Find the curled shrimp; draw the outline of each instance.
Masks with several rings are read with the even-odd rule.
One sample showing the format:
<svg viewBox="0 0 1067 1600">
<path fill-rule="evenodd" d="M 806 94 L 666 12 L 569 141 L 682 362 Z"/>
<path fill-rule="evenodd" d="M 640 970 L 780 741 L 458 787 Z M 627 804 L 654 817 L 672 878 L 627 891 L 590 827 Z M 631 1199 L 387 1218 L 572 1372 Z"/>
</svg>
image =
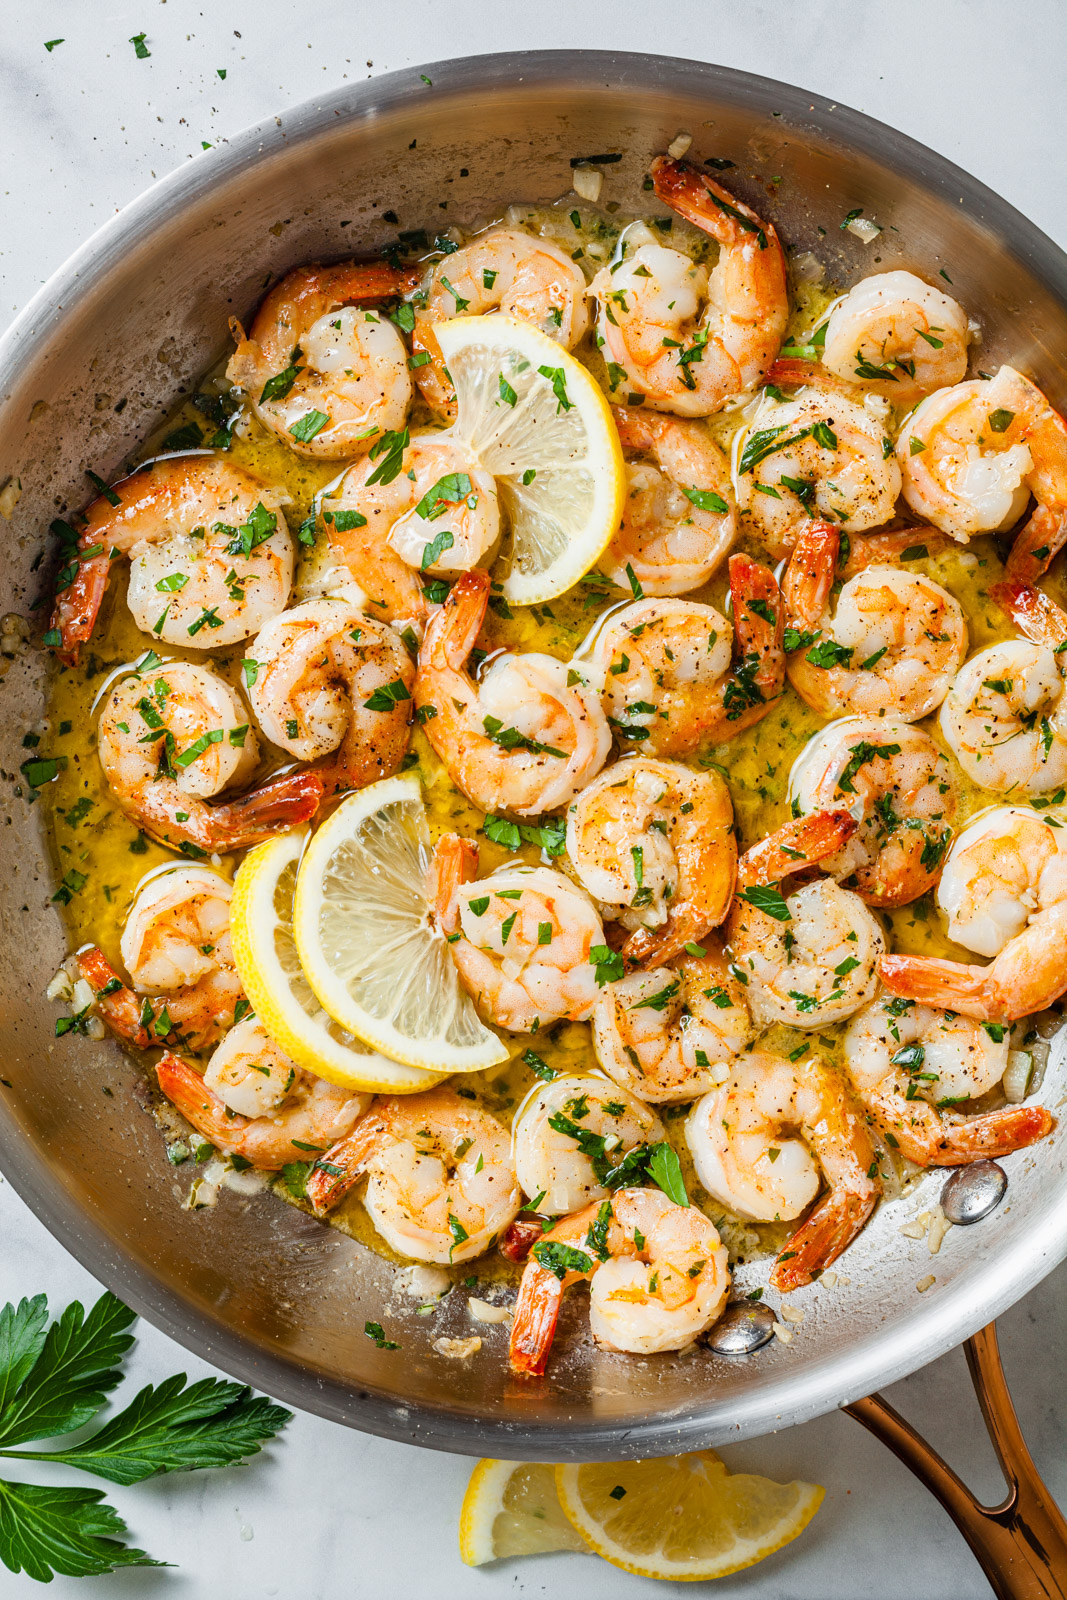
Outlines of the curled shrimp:
<svg viewBox="0 0 1067 1600">
<path fill-rule="evenodd" d="M 703 746 L 727 740 L 751 727 L 768 712 L 784 687 L 783 610 L 780 592 L 772 573 L 746 555 L 734 554 L 729 562 L 734 627 L 714 607 L 679 598 L 643 599 L 611 614 L 598 630 L 591 647 L 592 658 L 604 675 L 604 705 L 609 721 L 623 745 L 660 758 L 682 757 Z"/>
<path fill-rule="evenodd" d="M 449 947 L 461 978 L 481 1014 L 491 1023 L 514 1032 L 530 1032 L 562 1019 L 585 1021 L 590 1015 L 600 979 L 594 952 L 607 953 L 603 930 L 595 905 L 582 888 L 550 867 L 507 867 L 473 882 L 455 882 L 440 923 L 451 938 Z"/>
<path fill-rule="evenodd" d="M 631 571 L 645 595 L 678 595 L 701 586 L 711 577 L 736 538 L 736 516 L 729 464 L 702 424 L 629 408 L 613 407 L 613 414 L 623 447 L 628 452 L 627 485 L 622 524 L 601 558 L 600 567 L 619 588 L 631 590 Z"/>
<path fill-rule="evenodd" d="M 232 883 L 207 867 L 193 866 L 159 873 L 141 887 L 130 909 L 120 941 L 121 957 L 133 986 L 126 986 L 97 946 L 79 952 L 79 971 L 96 993 L 96 1009 L 112 1032 L 141 1048 L 163 1043 L 197 1052 L 212 1047 L 233 1026 L 235 1010 L 245 996 L 230 944 L 230 906 Z"/>
<path fill-rule="evenodd" d="M 960 670 L 941 708 L 939 727 L 967 775 L 984 789 L 999 793 L 1022 792 L 1036 796 L 1061 788 L 1067 779 L 1067 704 L 1062 664 L 1067 643 L 1067 616 L 1049 597 L 1033 587 L 1008 582 L 993 587 L 992 595 L 1007 610 L 1027 638 L 1001 641 L 977 653 Z"/>
<path fill-rule="evenodd" d="M 332 1084 L 298 1067 L 269 1036 L 258 1019 L 250 1015 L 231 1029 L 213 1054 L 203 1077 L 180 1056 L 168 1050 L 155 1067 L 161 1092 L 203 1136 L 222 1151 L 242 1157 L 258 1169 L 272 1170 L 322 1154 L 351 1131 L 368 1107 L 370 1097 Z"/>
<path fill-rule="evenodd" d="M 799 640 L 787 659 L 786 674 L 802 699 L 824 717 L 849 712 L 867 716 L 889 716 L 908 723 L 926 717 L 942 703 L 966 655 L 968 635 L 962 608 L 948 591 L 926 576 L 885 565 L 868 565 L 844 584 L 831 611 L 841 533 L 829 523 L 813 521 L 799 534 L 782 583 L 789 617 Z"/>
<path fill-rule="evenodd" d="M 1024 808 L 996 807 L 980 815 L 957 838 L 946 861 L 938 893 L 938 904 L 948 917 L 949 936 L 979 954 L 994 958 L 987 967 L 951 961 L 910 955 L 883 956 L 881 978 L 892 993 L 981 1020 L 1016 1019 L 1044 1010 L 1067 992 L 1067 968 L 1062 957 L 1067 944 L 1067 847 L 1060 840 L 1067 813 L 1053 808 L 1038 816 Z"/>
<path fill-rule="evenodd" d="M 827 371 L 851 384 L 862 384 L 866 390 L 883 395 L 898 407 L 913 404 L 929 391 L 959 383 L 965 375 L 968 359 L 969 329 L 967 316 L 956 300 L 907 271 L 894 270 L 865 277 L 834 305 L 826 322 L 822 361 Z"/>
<path fill-rule="evenodd" d="M 1015 1106 L 966 1118 L 962 1109 L 970 1099 L 983 1095 L 1000 1081 L 1007 1065 L 1010 1042 L 1006 1032 L 997 1038 L 975 1020 L 959 1013 L 882 995 L 853 1017 L 842 1042 L 845 1064 L 860 1097 L 869 1106 L 880 1127 L 903 1156 L 921 1166 L 959 1165 L 1000 1156 L 1035 1142 L 1051 1130 L 1052 1118 L 1043 1107 Z"/>
<path fill-rule="evenodd" d="M 727 785 L 715 772 L 699 773 L 678 764 L 635 755 L 606 768 L 577 797 L 567 812 L 567 855 L 573 871 L 606 917 L 620 922 L 632 932 L 623 952 L 628 961 L 665 962 L 722 920 L 730 904 L 736 860 L 732 807 Z"/>
<path fill-rule="evenodd" d="M 1006 570 L 1009 580 L 1033 583 L 1067 539 L 1067 425 L 1035 385 L 1010 366 L 1002 366 L 991 379 L 974 379 L 937 392 L 920 403 L 901 429 L 896 449 L 903 477 L 903 494 L 911 508 L 963 544 L 976 534 L 1009 528 L 1019 519 L 1032 493 L 1037 504 L 1034 513 L 1016 537 Z"/>
<path fill-rule="evenodd" d="M 116 554 L 130 558 L 127 600 L 135 625 L 164 643 L 191 649 L 213 649 L 241 641 L 287 605 L 292 582 L 294 554 L 278 491 L 222 457 L 205 453 L 157 460 L 109 488 L 85 511 L 72 560 L 59 575 L 51 626 L 59 634 L 58 655 L 67 665 L 77 664 L 80 648 L 92 635 Z"/>
<path fill-rule="evenodd" d="M 711 272 L 684 253 L 656 243 L 644 243 L 595 277 L 589 289 L 599 303 L 598 335 L 614 386 L 640 396 L 651 409 L 689 417 L 706 416 L 759 383 L 777 354 L 789 316 L 784 257 L 776 232 L 742 202 L 696 168 L 659 156 L 650 167 L 656 196 L 719 244 L 719 258 Z"/>
<path fill-rule="evenodd" d="M 491 229 L 434 265 L 421 306 L 416 304 L 413 349 L 430 358 L 416 369 L 416 378 L 425 401 L 437 412 L 448 417 L 455 414 L 455 394 L 434 329 L 437 322 L 459 316 L 478 316 L 499 312 L 528 321 L 568 350 L 578 343 L 588 327 L 585 275 L 568 254 L 551 241 L 512 229 Z"/>
<path fill-rule="evenodd" d="M 489 574 L 477 569 L 462 575 L 428 625 L 420 654 L 415 687 L 415 705 L 428 737 L 457 787 L 482 810 L 530 817 L 567 805 L 601 767 L 610 751 L 611 735 L 598 693 L 562 661 L 540 653 L 501 653 L 489 662 L 478 683 L 469 676 L 465 664 L 482 626 L 490 594 Z"/>
<path fill-rule="evenodd" d="M 512 1166 L 508 1131 L 493 1117 L 444 1087 L 402 1097 L 380 1097 L 348 1136 L 328 1150 L 307 1181 L 307 1196 L 320 1215 L 338 1203 L 364 1173 L 370 1176 L 363 1202 L 376 1229 L 392 1248 L 412 1260 L 444 1265 L 462 1263 L 486 1252 L 517 1215 L 522 1199 Z"/>
<path fill-rule="evenodd" d="M 615 1082 L 643 1100 L 656 1103 L 692 1100 L 727 1078 L 734 1061 L 754 1039 L 754 1029 L 742 984 L 732 971 L 718 942 L 704 948 L 704 955 L 688 955 L 670 966 L 630 973 L 600 990 L 593 1012 L 593 1038 L 599 1064 Z"/>
<path fill-rule="evenodd" d="M 381 261 L 349 261 L 332 265 L 312 264 L 296 268 L 269 291 L 246 334 L 236 319 L 230 324 L 238 345 L 226 371 L 230 381 L 248 391 L 253 411 L 261 423 L 298 454 L 322 460 L 361 455 L 375 438 L 403 426 L 412 395 L 407 352 L 397 327 L 388 317 L 366 307 L 372 302 L 395 297 L 416 286 L 419 271 L 394 268 Z"/>
<path fill-rule="evenodd" d="M 667 1137 L 658 1116 L 634 1096 L 598 1075 L 571 1074 L 534 1086 L 517 1111 L 512 1128 L 512 1150 L 519 1186 L 537 1204 L 537 1208 L 553 1215 L 568 1214 L 588 1204 L 606 1199 L 611 1186 L 620 1187 L 627 1169 L 626 1158 Z"/>
<path fill-rule="evenodd" d="M 856 400 L 819 384 L 802 388 L 790 399 L 771 398 L 768 391 L 735 441 L 734 487 L 742 526 L 762 540 L 776 558 L 788 555 L 800 529 L 813 517 L 828 519 L 850 534 L 872 530 L 893 517 L 902 477 L 882 422 Z"/>
<path fill-rule="evenodd" d="M 385 483 L 372 459 L 361 461 L 348 471 L 336 492 L 323 498 L 322 511 L 333 542 L 336 522 L 356 524 L 342 531 L 337 546 L 345 551 L 383 549 L 418 573 L 452 576 L 477 564 L 495 547 L 502 528 L 495 478 L 474 460 L 469 449 L 443 431 L 414 434 L 401 458 L 400 470 Z M 372 556 L 368 593 L 379 574 Z M 363 579 L 363 569 L 357 563 L 352 569 L 357 582 Z M 354 542 L 345 535 L 366 528 Z M 384 569 L 387 575 L 393 565 L 386 555 Z"/>
<path fill-rule="evenodd" d="M 876 1203 L 878 1190 L 871 1172 L 876 1155 L 864 1122 L 850 1104 L 841 1077 L 812 1055 L 795 1062 L 762 1051 L 738 1058 L 728 1081 L 703 1096 L 692 1108 L 686 1122 L 686 1138 L 698 1178 L 709 1194 L 741 1217 L 760 1221 L 792 1221 L 808 1210 L 825 1183 L 826 1192 L 780 1252 L 771 1274 L 771 1286 L 784 1291 L 805 1285 L 836 1260 L 863 1228 Z"/>
<path fill-rule="evenodd" d="M 660 1191 L 627 1187 L 561 1220 L 532 1247 L 521 1279 L 511 1332 L 510 1361 L 513 1372 L 528 1376 L 543 1375 L 551 1350 L 564 1291 L 575 1282 L 588 1281 L 590 1328 L 597 1343 L 609 1350 L 642 1355 L 686 1348 L 715 1321 L 725 1303 L 730 1283 L 727 1253 L 712 1222 L 694 1206 L 678 1206 Z"/>
<path fill-rule="evenodd" d="M 839 851 L 855 833 L 855 821 L 845 810 L 821 812 L 787 824 L 742 857 L 738 869 L 738 891 L 724 929 L 735 971 L 747 980 L 746 996 L 754 1019 L 761 1027 L 777 1021 L 815 1032 L 843 1020 L 871 998 L 877 987 L 878 962 L 886 947 L 882 928 L 858 895 L 827 877 L 815 878 L 785 896 L 776 886 L 788 876 Z"/>
<path fill-rule="evenodd" d="M 243 848 L 310 818 L 322 797 L 322 780 L 314 773 L 293 773 L 276 779 L 251 792 L 211 805 L 209 798 L 246 780 L 257 764 L 258 746 L 235 689 L 204 665 L 176 661 L 122 677 L 110 691 L 98 723 L 98 748 L 102 769 L 118 805 L 142 829 L 172 848 L 217 852 Z"/>
<path fill-rule="evenodd" d="M 256 671 L 248 691 L 253 712 L 267 737 L 302 763 L 313 762 L 328 795 L 363 786 L 396 771 L 406 751 L 410 734 L 411 694 L 416 670 L 401 639 L 388 625 L 368 617 L 347 600 L 326 598 L 308 601 L 283 613 L 267 625 L 248 649 Z"/>
<path fill-rule="evenodd" d="M 833 722 L 813 736 L 797 758 L 790 773 L 789 798 L 794 815 L 802 816 L 837 808 L 848 809 L 858 826 L 841 851 L 820 861 L 821 870 L 855 890 L 867 904 L 884 909 L 909 904 L 936 884 L 952 836 L 958 801 L 957 787 L 947 758 L 927 734 L 907 723 L 893 723 L 874 717 L 846 717 Z"/>
</svg>

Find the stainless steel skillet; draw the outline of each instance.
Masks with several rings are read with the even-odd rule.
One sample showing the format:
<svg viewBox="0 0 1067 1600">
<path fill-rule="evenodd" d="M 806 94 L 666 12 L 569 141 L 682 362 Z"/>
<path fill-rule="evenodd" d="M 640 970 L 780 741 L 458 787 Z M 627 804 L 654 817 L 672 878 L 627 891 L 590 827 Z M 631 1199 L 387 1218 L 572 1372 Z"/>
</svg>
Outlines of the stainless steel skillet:
<svg viewBox="0 0 1067 1600">
<path fill-rule="evenodd" d="M 1025 218 L 941 157 L 860 114 L 790 87 L 714 66 L 659 57 L 589 52 L 533 52 L 446 62 L 345 88 L 253 128 L 159 184 L 109 223 L 46 285 L 0 343 L 0 480 L 18 478 L 23 494 L 4 533 L 0 610 L 28 614 L 42 578 L 33 569 L 50 519 L 86 498 L 85 467 L 110 476 L 173 400 L 225 347 L 228 318 L 254 306 L 266 278 L 304 260 L 382 249 L 402 230 L 491 214 L 516 197 L 551 201 L 569 189 L 573 159 L 610 155 L 602 200 L 647 210 L 642 181 L 650 157 L 683 130 L 693 134 L 692 158 L 730 160 L 737 191 L 776 222 L 791 248 L 814 251 L 839 282 L 896 264 L 947 275 L 957 296 L 983 320 L 985 369 L 1007 357 L 1029 369 L 1057 405 L 1067 405 L 1067 258 Z M 439 1448 L 557 1460 L 647 1455 L 769 1431 L 870 1394 L 974 1334 L 1067 1255 L 1067 1149 L 1062 1132 L 1009 1160 L 1009 1201 L 977 1228 L 952 1230 L 936 1259 L 899 1233 L 900 1213 L 884 1207 L 848 1255 L 837 1284 L 805 1291 L 803 1335 L 736 1362 L 703 1353 L 638 1362 L 592 1348 L 576 1296 L 549 1381 L 533 1389 L 508 1378 L 502 1330 L 480 1328 L 487 1348 L 462 1364 L 433 1353 L 433 1337 L 471 1331 L 458 1294 L 433 1322 L 404 1317 L 399 1352 L 377 1351 L 362 1331 L 390 1299 L 392 1272 L 374 1255 L 272 1200 L 226 1196 L 216 1212 L 188 1213 L 152 1122 L 140 1108 L 135 1067 L 114 1045 L 55 1039 L 44 987 L 65 952 L 39 814 L 18 791 L 22 732 L 43 714 L 45 658 L 30 650 L 11 663 L 0 682 L 0 762 L 4 775 L 4 824 L 0 829 L 0 937 L 7 977 L 0 1000 L 0 1167 L 49 1228 L 97 1276 L 178 1341 L 277 1397 L 358 1428 Z M 885 229 L 868 247 L 838 225 L 857 206 Z M 1063 1096 L 1067 1063 L 1055 1054 L 1044 1089 L 1051 1106 Z"/>
</svg>

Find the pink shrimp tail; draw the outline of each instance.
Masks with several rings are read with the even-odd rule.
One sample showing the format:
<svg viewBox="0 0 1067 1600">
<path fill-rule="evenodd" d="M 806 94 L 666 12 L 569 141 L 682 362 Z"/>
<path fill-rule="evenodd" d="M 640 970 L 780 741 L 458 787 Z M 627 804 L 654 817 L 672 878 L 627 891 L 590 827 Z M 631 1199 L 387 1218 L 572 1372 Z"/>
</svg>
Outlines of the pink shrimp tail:
<svg viewBox="0 0 1067 1600">
<path fill-rule="evenodd" d="M 229 1112 L 225 1105 L 205 1084 L 201 1076 L 180 1057 L 171 1051 L 166 1051 L 157 1065 L 156 1072 L 162 1093 L 202 1135 L 221 1148 L 225 1150 L 236 1145 L 237 1137 L 248 1125 L 248 1118 Z"/>
<path fill-rule="evenodd" d="M 453 833 L 446 833 L 439 838 L 435 851 L 433 896 L 438 923 L 446 933 L 455 932 L 459 924 L 458 908 L 456 904 L 456 892 L 463 883 L 472 881 L 478 873 L 479 848 L 476 842 Z"/>
<path fill-rule="evenodd" d="M 512 1371 L 519 1375 L 531 1377 L 543 1376 L 554 1339 L 563 1297 L 563 1285 L 560 1279 L 531 1258 L 524 1269 L 515 1309 L 509 1348 L 509 1360 Z"/>
<path fill-rule="evenodd" d="M 328 1150 L 316 1163 L 306 1182 L 306 1195 L 317 1215 L 323 1215 L 338 1204 L 350 1192 L 366 1169 L 366 1163 L 380 1139 L 383 1128 L 382 1108 L 388 1106 L 388 1101 L 379 1101 L 364 1116 L 352 1131 Z"/>
<path fill-rule="evenodd" d="M 142 1049 L 148 1048 L 155 1041 L 141 1022 L 142 1002 L 132 990 L 124 984 L 99 947 L 94 946 L 78 954 L 79 975 L 92 987 L 97 998 L 97 1010 L 111 1031 Z"/>
<path fill-rule="evenodd" d="M 321 804 L 324 788 L 321 776 L 311 770 L 287 774 L 234 801 L 210 807 L 206 846 L 216 850 L 242 849 L 268 839 L 280 831 L 295 827 L 313 817 Z"/>
<path fill-rule="evenodd" d="M 663 432 L 672 426 L 675 419 L 661 416 L 641 408 L 612 405 L 611 412 L 623 449 L 649 452 L 655 449 Z"/>
<path fill-rule="evenodd" d="M 840 532 L 836 526 L 822 520 L 812 520 L 805 524 L 798 535 L 788 562 L 783 584 L 790 622 L 806 627 L 816 626 L 827 605 L 834 581 L 840 548 Z"/>
<path fill-rule="evenodd" d="M 863 1190 L 844 1189 L 832 1190 L 793 1235 L 777 1258 L 770 1279 L 772 1287 L 784 1292 L 805 1286 L 839 1257 L 863 1228 L 875 1206 L 877 1195 L 873 1182 Z"/>
<path fill-rule="evenodd" d="M 53 647 L 59 659 L 65 666 L 77 666 L 81 647 L 92 635 L 98 613 L 106 591 L 111 563 L 105 552 L 79 562 L 73 581 L 56 594 L 50 624 L 51 631 L 59 633 L 61 643 Z M 94 541 L 90 531 L 80 536 L 79 549 L 90 548 Z"/>
<path fill-rule="evenodd" d="M 1034 584 L 1048 569 L 1053 559 L 1067 542 L 1067 509 L 1039 505 L 1030 519 L 1016 535 L 1006 563 L 1005 572 L 1009 582 L 1027 585 Z"/>
<path fill-rule="evenodd" d="M 994 1159 L 1030 1145 L 1047 1136 L 1054 1126 L 1054 1119 L 1047 1109 L 1041 1106 L 1020 1106 L 1005 1108 L 960 1124 L 943 1125 L 943 1137 L 934 1153 L 927 1152 L 923 1164 L 939 1166 L 961 1165 L 984 1159 Z"/>
<path fill-rule="evenodd" d="M 841 809 L 818 812 L 790 821 L 747 852 L 739 862 L 738 881 L 743 887 L 766 886 L 779 882 L 786 877 L 837 852 L 856 831 L 857 823 L 846 810 Z"/>
<path fill-rule="evenodd" d="M 1002 979 L 997 969 L 1005 957 L 1001 957 L 986 967 L 969 965 L 942 959 L 903 955 L 890 955 L 880 958 L 880 974 L 885 987 L 893 993 L 928 1005 L 949 1009 L 982 1021 L 1015 1021 L 1051 1006 L 1067 989 L 1067 969 L 1056 968 L 1049 973 L 1030 967 L 1030 982 L 1013 983 Z"/>
<path fill-rule="evenodd" d="M 702 231 L 710 234 L 721 243 L 734 242 L 741 236 L 753 239 L 761 251 L 782 252 L 774 227 L 764 221 L 741 200 L 694 166 L 665 156 L 654 158 L 650 168 L 655 193 L 658 198 Z M 783 291 L 785 273 L 782 261 Z"/>
<path fill-rule="evenodd" d="M 991 587 L 990 595 L 1011 617 L 1015 625 L 1024 636 L 1035 643 L 1055 649 L 1067 641 L 1067 614 L 1047 594 L 1028 583 L 1013 581 L 1004 581 Z"/>
<path fill-rule="evenodd" d="M 452 587 L 441 608 L 431 619 L 427 627 L 419 658 L 419 668 L 461 670 L 474 646 L 483 623 L 490 595 L 490 578 L 486 570 L 472 569 L 461 576 Z"/>
</svg>

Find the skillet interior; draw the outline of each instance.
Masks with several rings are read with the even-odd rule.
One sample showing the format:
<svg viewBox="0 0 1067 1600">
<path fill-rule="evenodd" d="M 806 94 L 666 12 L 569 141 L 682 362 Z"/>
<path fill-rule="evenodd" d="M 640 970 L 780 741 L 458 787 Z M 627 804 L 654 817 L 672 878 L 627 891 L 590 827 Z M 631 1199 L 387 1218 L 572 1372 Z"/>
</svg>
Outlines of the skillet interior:
<svg viewBox="0 0 1067 1600">
<path fill-rule="evenodd" d="M 649 56 L 549 51 L 448 63 L 396 74 L 342 90 L 254 128 L 153 189 L 95 236 L 39 294 L 0 345 L 0 479 L 20 477 L 24 493 L 5 535 L 0 610 L 27 613 L 44 575 L 31 572 L 51 517 L 84 503 L 86 465 L 110 478 L 160 415 L 225 347 L 228 317 L 250 312 L 267 277 L 308 259 L 377 250 L 397 236 L 388 209 L 408 228 L 490 215 L 511 199 L 552 200 L 570 188 L 570 158 L 619 151 L 601 198 L 648 211 L 641 183 L 649 158 L 683 129 L 694 134 L 693 157 L 730 157 L 738 193 L 776 220 L 788 245 L 814 250 L 843 284 L 881 265 L 946 271 L 960 300 L 981 313 L 986 371 L 1010 355 L 1063 407 L 1067 400 L 1067 261 L 1054 245 L 1003 202 L 938 156 L 859 114 L 785 86 L 712 66 Z M 153 1122 L 139 1107 L 137 1070 L 114 1044 L 52 1038 L 55 1010 L 42 991 L 67 950 L 36 810 L 17 794 L 22 733 L 41 716 L 47 687 L 43 655 L 31 649 L 1 672 L 0 756 L 7 792 L 0 838 L 0 936 L 8 975 L 0 1000 L 0 1166 L 38 1215 L 91 1271 L 182 1344 L 282 1399 L 356 1427 L 441 1448 L 557 1460 L 651 1454 L 768 1431 L 824 1412 L 934 1359 L 1024 1293 L 1067 1253 L 1067 1159 L 1062 1128 L 1036 1150 L 1008 1158 L 1011 1186 L 1006 1204 L 977 1230 L 951 1230 L 936 1259 L 898 1230 L 915 1208 L 883 1208 L 840 1265 L 844 1279 L 791 1297 L 807 1314 L 796 1339 L 735 1363 L 701 1352 L 644 1361 L 598 1353 L 588 1341 L 582 1297 L 573 1295 L 549 1381 L 520 1386 L 506 1373 L 506 1328 L 472 1325 L 458 1295 L 433 1319 L 386 1317 L 401 1350 L 379 1352 L 362 1332 L 366 1318 L 382 1320 L 393 1271 L 368 1251 L 271 1199 L 224 1194 L 217 1210 L 190 1214 Z M 481 1355 L 463 1363 L 434 1354 L 432 1338 L 475 1331 L 485 1340 Z M 868 248 L 838 226 L 856 205 L 886 228 Z M 1067 1070 L 1064 1049 L 1054 1050 L 1042 1098 L 1055 1109 Z M 922 1189 L 925 1205 L 938 1197 L 937 1174 Z M 933 1271 L 937 1282 L 921 1295 L 915 1284 Z"/>
</svg>

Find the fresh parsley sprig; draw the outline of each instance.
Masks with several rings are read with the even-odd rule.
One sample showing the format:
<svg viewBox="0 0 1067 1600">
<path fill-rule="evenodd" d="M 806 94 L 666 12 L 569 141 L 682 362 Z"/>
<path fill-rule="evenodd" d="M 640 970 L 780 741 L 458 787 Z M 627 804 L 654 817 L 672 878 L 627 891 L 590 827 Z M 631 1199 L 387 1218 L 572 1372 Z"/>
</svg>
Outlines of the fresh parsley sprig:
<svg viewBox="0 0 1067 1600">
<path fill-rule="evenodd" d="M 133 1343 L 134 1312 L 107 1291 L 88 1313 L 75 1301 L 51 1322 L 44 1294 L 0 1309 L 0 1457 L 62 1463 L 125 1486 L 162 1473 L 228 1465 L 254 1454 L 290 1420 L 291 1413 L 237 1383 L 209 1378 L 188 1384 L 184 1373 L 145 1389 L 94 1433 L 61 1449 L 33 1450 L 15 1446 L 76 1434 L 96 1416 L 122 1378 L 121 1362 Z M 98 1490 L 30 1485 L 0 1479 L 0 1558 L 8 1569 L 47 1583 L 57 1573 L 67 1576 L 101 1575 L 123 1566 L 164 1565 L 123 1541 L 126 1525 Z"/>
</svg>

